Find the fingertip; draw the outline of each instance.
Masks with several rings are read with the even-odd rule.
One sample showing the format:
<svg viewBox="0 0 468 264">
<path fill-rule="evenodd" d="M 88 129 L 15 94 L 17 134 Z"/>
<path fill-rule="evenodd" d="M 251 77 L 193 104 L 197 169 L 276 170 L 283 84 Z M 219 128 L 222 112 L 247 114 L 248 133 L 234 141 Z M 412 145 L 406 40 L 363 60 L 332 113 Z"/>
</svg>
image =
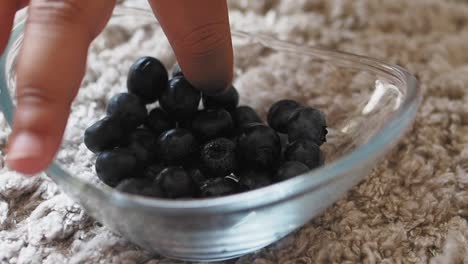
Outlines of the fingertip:
<svg viewBox="0 0 468 264">
<path fill-rule="evenodd" d="M 223 92 L 230 86 L 233 76 L 233 57 L 232 42 L 230 28 L 227 5 L 226 1 L 215 0 L 191 1 L 176 0 L 172 1 L 151 0 L 150 3 L 176 55 L 178 62 L 188 81 L 197 88 L 208 94 L 218 94 Z"/>
<path fill-rule="evenodd" d="M 195 87 L 207 94 L 216 95 L 214 94 L 219 94 L 227 90 L 231 85 L 233 78 L 233 63 L 232 48 L 225 43 L 224 45 L 214 49 L 211 53 L 200 58 L 194 58 L 190 56 L 184 56 L 183 54 L 179 54 L 178 59 L 180 63 L 180 66 L 187 80 Z"/>
<path fill-rule="evenodd" d="M 60 145 L 68 114 L 67 107 L 68 103 L 65 99 L 58 103 L 45 99 L 43 96 L 35 97 L 31 94 L 25 93 L 17 98 L 17 106 L 14 116 L 12 133 L 7 141 L 6 156 L 6 163 L 9 168 L 23 174 L 30 175 L 36 174 L 46 169 L 54 157 L 56 152 Z"/>
<path fill-rule="evenodd" d="M 50 161 L 50 155 L 47 154 L 47 140 L 40 136 L 32 132 L 22 131 L 14 135 L 9 139 L 7 151 L 6 162 L 7 166 L 11 169 L 26 175 L 33 175 L 45 170 Z"/>
<path fill-rule="evenodd" d="M 33 176 L 43 171 L 47 168 L 48 163 L 41 159 L 35 158 L 22 158 L 24 159 L 19 159 L 11 160 L 7 159 L 6 163 L 8 168 L 12 170 L 20 173 L 26 176 Z"/>
<path fill-rule="evenodd" d="M 205 94 L 212 95 L 222 94 L 224 92 L 228 90 L 232 83 L 233 78 L 233 74 L 232 67 L 226 66 L 223 68 L 218 68 L 215 70 L 206 69 L 208 70 L 199 70 L 187 69 L 184 74 L 189 82 L 195 87 L 203 91 Z"/>
</svg>

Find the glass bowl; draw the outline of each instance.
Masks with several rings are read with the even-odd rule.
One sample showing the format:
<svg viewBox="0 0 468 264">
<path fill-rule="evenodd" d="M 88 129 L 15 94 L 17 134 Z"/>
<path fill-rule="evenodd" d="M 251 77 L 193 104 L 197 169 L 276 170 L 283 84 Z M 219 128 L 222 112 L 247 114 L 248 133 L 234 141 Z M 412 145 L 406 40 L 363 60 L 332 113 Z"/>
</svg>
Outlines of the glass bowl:
<svg viewBox="0 0 468 264">
<path fill-rule="evenodd" d="M 370 58 L 312 47 L 301 46 L 277 40 L 269 36 L 233 30 L 232 34 L 235 58 L 235 84 L 241 96 L 241 103 L 254 106 L 264 117 L 270 103 L 288 97 L 319 108 L 326 113 L 329 126 L 328 142 L 322 146 L 327 160 L 324 166 L 289 180 L 256 190 L 219 198 L 181 201 L 149 198 L 121 193 L 99 183 L 94 175 L 92 154 L 86 150 L 82 142 L 83 131 L 89 124 L 89 115 L 99 119 L 104 113 L 105 102 L 117 91 L 125 91 L 125 81 L 128 68 L 136 58 L 146 55 L 159 57 L 170 70 L 177 62 L 160 27 L 149 10 L 118 7 L 104 32 L 93 42 L 88 60 L 88 68 L 80 91 L 72 107 L 72 112 L 60 151 L 55 161 L 46 172 L 64 191 L 83 206 L 88 213 L 115 232 L 146 249 L 171 258 L 193 261 L 217 261 L 237 257 L 269 245 L 296 230 L 330 206 L 355 185 L 359 183 L 402 136 L 411 125 L 421 101 L 421 96 L 417 80 L 404 69 Z M 15 26 L 9 45 L 0 62 L 0 105 L 7 121 L 11 124 L 15 103 L 10 96 L 15 87 L 15 63 L 22 40 L 24 19 L 19 19 Z"/>
</svg>

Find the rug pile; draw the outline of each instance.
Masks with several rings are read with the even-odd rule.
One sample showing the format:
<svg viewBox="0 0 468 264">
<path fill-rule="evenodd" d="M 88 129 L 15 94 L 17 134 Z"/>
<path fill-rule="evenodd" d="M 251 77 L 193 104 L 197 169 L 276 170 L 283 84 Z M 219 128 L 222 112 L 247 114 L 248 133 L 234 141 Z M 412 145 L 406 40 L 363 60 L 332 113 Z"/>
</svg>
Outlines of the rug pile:
<svg viewBox="0 0 468 264">
<path fill-rule="evenodd" d="M 366 179 L 332 207 L 297 232 L 261 251 L 226 263 L 246 264 L 341 263 L 468 263 L 468 17 L 468 3 L 463 0 L 392 0 L 229 0 L 232 27 L 275 35 L 280 38 L 311 45 L 316 45 L 374 57 L 403 66 L 417 75 L 421 82 L 425 98 L 414 127 L 404 139 Z M 178 262 L 147 254 L 91 219 L 52 182 L 44 176 L 24 178 L 3 167 L 0 171 L 0 263 L 131 263 L 166 264 Z M 3 146 L 9 131 L 3 119 L 0 123 L 0 139 Z M 143 1 L 119 1 L 124 5 L 147 6 Z"/>
</svg>

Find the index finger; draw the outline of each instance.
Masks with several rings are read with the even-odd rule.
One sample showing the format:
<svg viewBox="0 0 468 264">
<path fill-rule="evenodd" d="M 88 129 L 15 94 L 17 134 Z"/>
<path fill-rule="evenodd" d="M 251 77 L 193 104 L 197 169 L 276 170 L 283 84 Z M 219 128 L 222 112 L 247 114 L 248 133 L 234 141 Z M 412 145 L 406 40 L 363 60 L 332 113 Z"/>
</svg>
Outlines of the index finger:
<svg viewBox="0 0 468 264">
<path fill-rule="evenodd" d="M 224 91 L 231 83 L 233 76 L 233 55 L 232 44 L 227 5 L 226 0 L 199 0 L 195 1 L 177 0 L 150 0 L 150 4 L 170 43 L 175 53 L 180 66 L 186 78 L 196 87 L 206 93 L 215 94 Z"/>
</svg>

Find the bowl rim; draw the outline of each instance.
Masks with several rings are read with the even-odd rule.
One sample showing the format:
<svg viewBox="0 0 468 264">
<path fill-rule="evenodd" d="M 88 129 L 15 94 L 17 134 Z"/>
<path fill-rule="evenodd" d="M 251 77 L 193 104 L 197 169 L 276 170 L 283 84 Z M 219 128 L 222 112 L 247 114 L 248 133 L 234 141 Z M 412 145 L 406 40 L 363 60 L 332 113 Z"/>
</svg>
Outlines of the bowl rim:
<svg viewBox="0 0 468 264">
<path fill-rule="evenodd" d="M 175 200 L 153 198 L 122 193 L 107 186 L 98 187 L 69 173 L 54 161 L 46 171 L 47 175 L 55 181 L 59 186 L 66 187 L 104 199 L 120 207 L 140 207 L 150 210 L 160 210 L 178 213 L 194 212 L 199 213 L 210 213 L 214 212 L 248 210 L 286 201 L 302 195 L 341 179 L 351 172 L 357 171 L 367 163 L 373 161 L 384 154 L 400 139 L 413 122 L 422 100 L 421 91 L 416 77 L 401 67 L 389 64 L 373 58 L 339 51 L 335 51 L 317 47 L 303 46 L 294 43 L 282 41 L 268 35 L 258 34 L 253 35 L 246 32 L 231 29 L 233 36 L 247 37 L 259 43 L 277 46 L 289 53 L 295 53 L 304 54 L 322 60 L 329 61 L 333 58 L 335 66 L 359 69 L 389 78 L 406 87 L 406 95 L 400 106 L 386 124 L 364 144 L 355 149 L 331 163 L 288 180 L 255 190 L 228 196 L 207 199 Z M 11 125 L 12 115 L 14 108 L 8 90 L 5 74 L 7 57 L 12 45 L 22 33 L 24 20 L 15 23 L 9 44 L 0 58 L 0 106 L 9 125 Z M 112 17 L 134 16 L 151 17 L 156 25 L 160 25 L 149 10 L 134 7 L 116 6 Z"/>
</svg>

